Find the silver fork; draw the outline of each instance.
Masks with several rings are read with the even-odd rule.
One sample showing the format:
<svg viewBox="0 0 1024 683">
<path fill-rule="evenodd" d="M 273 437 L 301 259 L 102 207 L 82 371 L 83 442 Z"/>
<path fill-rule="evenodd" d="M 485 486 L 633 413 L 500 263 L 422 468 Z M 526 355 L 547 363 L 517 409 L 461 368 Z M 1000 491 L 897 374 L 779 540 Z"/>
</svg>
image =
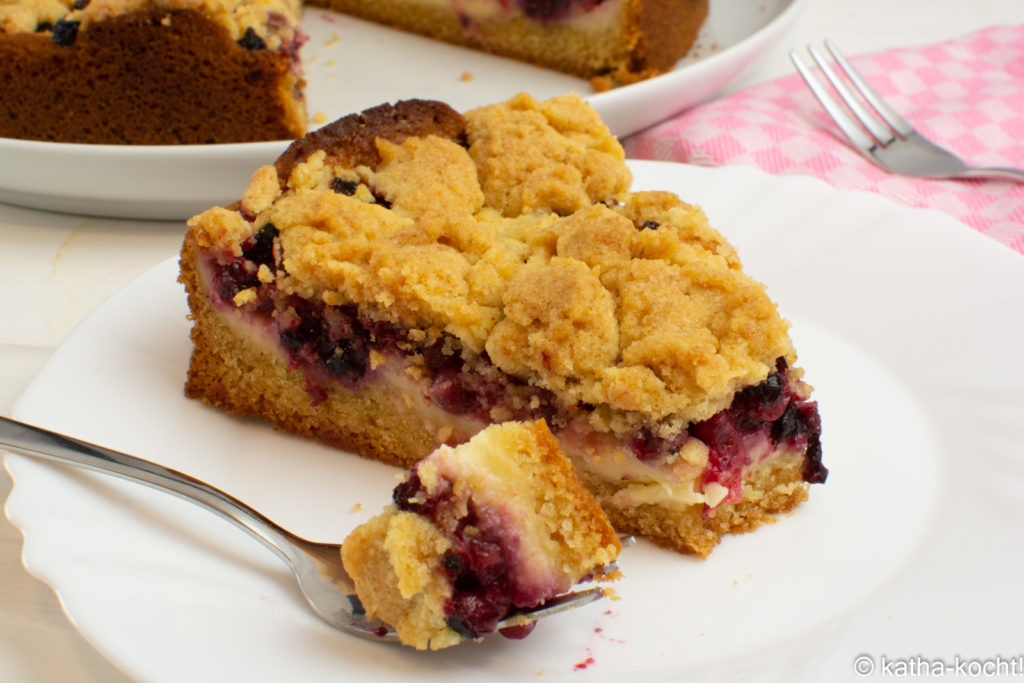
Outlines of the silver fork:
<svg viewBox="0 0 1024 683">
<path fill-rule="evenodd" d="M 927 178 L 996 179 L 1024 181 L 1024 171 L 1006 167 L 970 167 L 957 156 L 922 136 L 882 99 L 848 62 L 832 42 L 825 40 L 825 46 L 835 62 L 860 94 L 860 98 L 836 72 L 819 49 L 812 45 L 807 47 L 812 57 L 847 107 L 839 103 L 794 50 L 789 51 L 790 59 L 815 96 L 857 150 L 868 159 L 889 171 L 904 175 Z M 861 98 L 871 107 L 865 106 Z"/>
<path fill-rule="evenodd" d="M 171 493 L 213 512 L 240 527 L 279 555 L 290 567 L 307 602 L 325 622 L 345 632 L 377 640 L 399 642 L 396 633 L 382 622 L 369 619 L 356 596 L 353 583 L 341 564 L 340 545 L 308 541 L 284 529 L 254 509 L 219 489 L 183 473 L 116 451 L 0 416 L 0 447 L 14 452 L 70 464 L 113 475 Z M 541 618 L 587 604 L 602 597 L 603 589 L 596 587 L 560 595 L 535 608 L 517 612 L 498 624 L 499 629 L 524 625 Z M 629 545 L 633 538 L 623 539 L 623 547 Z"/>
</svg>

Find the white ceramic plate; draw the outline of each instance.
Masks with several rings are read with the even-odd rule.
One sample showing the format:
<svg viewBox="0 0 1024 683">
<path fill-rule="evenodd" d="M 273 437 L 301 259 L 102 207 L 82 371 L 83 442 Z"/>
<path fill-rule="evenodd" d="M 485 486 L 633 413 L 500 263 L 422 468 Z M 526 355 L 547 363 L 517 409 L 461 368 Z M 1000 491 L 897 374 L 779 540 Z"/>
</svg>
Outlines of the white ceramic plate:
<svg viewBox="0 0 1024 683">
<path fill-rule="evenodd" d="M 810 681 L 855 679 L 854 658 L 866 654 L 880 670 L 882 657 L 979 658 L 1020 655 L 1018 619 L 1024 608 L 1020 522 L 1024 515 L 1024 313 L 1024 259 L 941 214 L 904 209 L 873 195 L 841 192 L 810 178 L 778 178 L 745 168 L 710 169 L 637 161 L 636 187 L 671 189 L 705 207 L 713 223 L 737 245 L 748 271 L 763 281 L 790 321 L 801 360 L 820 403 L 828 481 L 791 515 L 752 534 L 727 538 L 705 562 L 640 543 L 620 559 L 626 576 L 616 587 L 619 598 L 549 619 L 524 641 L 490 640 L 429 654 L 355 639 L 331 630 L 308 611 L 282 563 L 242 532 L 189 504 L 145 487 L 15 456 L 5 458 L 15 483 L 7 514 L 25 533 L 24 561 L 29 570 L 54 588 L 70 618 L 99 651 L 136 679 L 152 681 L 397 681 L 580 680 L 581 675 L 609 681 L 747 680 Z M 244 499 L 288 528 L 314 539 L 339 539 L 386 503 L 396 471 L 204 407 L 181 396 L 189 345 L 184 299 L 171 259 L 121 291 L 73 332 L 17 404 L 15 417 L 130 452 L 195 475 Z"/>
<path fill-rule="evenodd" d="M 239 197 L 257 166 L 272 162 L 287 145 L 282 142 L 203 146 L 121 146 L 48 143 L 0 138 L 0 201 L 52 211 L 146 219 L 184 219 L 211 206 L 228 204 Z M 542 99 L 571 91 L 585 96 L 592 92 L 588 82 L 570 76 L 430 40 L 310 7 L 301 22 L 310 39 L 302 49 L 310 117 L 321 113 L 324 122 L 389 101 L 418 97 L 445 101 L 460 111 L 504 99 L 524 90 Z M 711 14 L 697 44 L 672 73 L 637 84 L 589 97 L 615 135 L 626 136 L 713 96 L 782 36 L 808 0 L 711 0 Z"/>
</svg>

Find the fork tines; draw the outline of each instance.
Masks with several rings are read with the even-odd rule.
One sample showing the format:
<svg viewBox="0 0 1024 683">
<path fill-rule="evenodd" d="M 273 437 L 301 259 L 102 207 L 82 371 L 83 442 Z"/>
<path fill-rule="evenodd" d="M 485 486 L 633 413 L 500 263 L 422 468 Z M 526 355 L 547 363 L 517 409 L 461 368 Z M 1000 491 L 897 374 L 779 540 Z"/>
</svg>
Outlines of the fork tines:
<svg viewBox="0 0 1024 683">
<path fill-rule="evenodd" d="M 841 78 L 825 55 L 815 46 L 809 45 L 808 50 L 815 62 L 846 106 L 848 111 L 834 98 L 826 87 L 794 50 L 789 53 L 792 62 L 811 90 L 830 116 L 840 127 L 846 135 L 859 149 L 866 151 L 878 145 L 886 148 L 897 136 L 903 138 L 914 132 L 911 126 L 883 100 L 849 63 L 834 44 L 826 40 L 825 47 L 848 81 Z M 850 87 L 851 82 L 856 90 Z"/>
</svg>

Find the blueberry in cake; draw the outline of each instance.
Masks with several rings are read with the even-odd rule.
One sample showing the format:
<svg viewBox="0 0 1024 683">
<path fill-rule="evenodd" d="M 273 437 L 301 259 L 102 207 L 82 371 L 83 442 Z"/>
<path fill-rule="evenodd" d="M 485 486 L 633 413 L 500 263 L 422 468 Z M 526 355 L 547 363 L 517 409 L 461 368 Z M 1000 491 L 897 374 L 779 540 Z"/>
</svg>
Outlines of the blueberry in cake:
<svg viewBox="0 0 1024 683">
<path fill-rule="evenodd" d="M 694 43 L 708 13 L 708 0 L 394 0 L 371 2 L 360 0 L 326 0 L 328 6 L 342 12 L 437 39 L 536 64 L 590 79 L 596 89 L 603 90 L 614 85 L 632 83 L 670 70 Z"/>
<path fill-rule="evenodd" d="M 105 144 L 196 144 L 291 139 L 306 132 L 306 115 L 298 55 L 304 37 L 297 29 L 299 0 L 0 0 L 0 136 L 35 140 Z"/>
<path fill-rule="evenodd" d="M 510 422 L 491 425 L 458 447 L 443 446 L 414 466 L 393 492 L 393 501 L 384 511 L 355 529 L 343 542 L 342 557 L 361 603 L 370 615 L 392 626 L 403 643 L 421 649 L 439 649 L 495 632 L 499 624 L 520 610 L 539 606 L 584 580 L 616 577 L 615 571 L 606 577 L 602 570 L 615 560 L 621 548 L 620 541 L 592 495 L 579 483 L 572 466 L 543 421 L 532 423 Z M 531 622 L 500 631 L 511 637 L 526 637 L 535 625 Z"/>
<path fill-rule="evenodd" d="M 806 499 L 808 484 L 824 482 L 818 410 L 797 364 L 787 325 L 761 285 L 744 273 L 734 248 L 709 225 L 702 211 L 668 192 L 634 192 L 622 148 L 588 105 L 571 94 L 543 102 L 523 95 L 461 115 L 440 102 L 407 101 L 348 116 L 295 142 L 274 164 L 259 169 L 239 202 L 192 217 L 179 262 L 194 325 L 186 394 L 236 414 L 264 417 L 279 428 L 397 466 L 409 467 L 442 444 L 459 445 L 492 423 L 544 419 L 617 529 L 680 551 L 707 555 L 725 533 L 750 530 Z"/>
</svg>

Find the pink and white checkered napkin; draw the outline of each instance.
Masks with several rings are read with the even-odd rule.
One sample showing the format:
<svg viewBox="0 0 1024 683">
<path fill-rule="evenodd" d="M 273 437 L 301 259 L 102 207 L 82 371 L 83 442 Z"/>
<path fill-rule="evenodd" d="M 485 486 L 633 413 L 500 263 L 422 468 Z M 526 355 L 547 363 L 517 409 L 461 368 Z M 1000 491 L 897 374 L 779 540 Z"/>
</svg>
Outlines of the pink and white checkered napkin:
<svg viewBox="0 0 1024 683">
<path fill-rule="evenodd" d="M 796 72 L 789 76 L 754 86 L 692 110 L 622 141 L 629 158 L 687 162 L 698 165 L 748 165 L 776 174 L 814 175 L 839 188 L 874 191 L 904 205 L 941 210 L 1015 250 L 1024 254 L 1024 183 L 983 180 L 959 181 L 913 179 L 888 173 L 871 164 L 850 147 Z M 890 50 L 849 60 L 890 104 L 924 135 L 976 165 L 1024 168 L 1024 30 L 1023 26 L 989 28 L 962 38 L 924 47 Z"/>
</svg>

